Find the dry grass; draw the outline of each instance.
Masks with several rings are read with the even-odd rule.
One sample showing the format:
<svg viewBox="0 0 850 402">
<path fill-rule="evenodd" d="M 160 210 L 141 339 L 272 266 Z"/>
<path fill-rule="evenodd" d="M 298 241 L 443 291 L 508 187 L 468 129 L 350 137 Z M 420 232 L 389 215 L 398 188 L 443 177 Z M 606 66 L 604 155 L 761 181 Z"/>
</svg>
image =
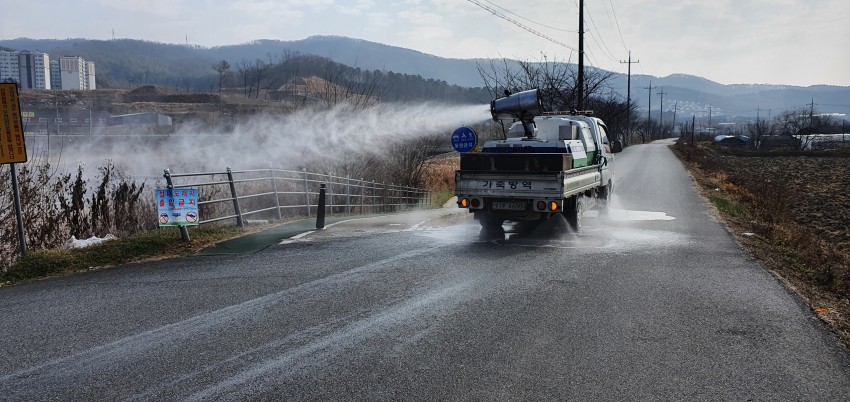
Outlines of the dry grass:
<svg viewBox="0 0 850 402">
<path fill-rule="evenodd" d="M 812 155 L 733 153 L 709 143 L 700 143 L 695 146 L 676 144 L 674 149 L 691 173 L 705 196 L 713 203 L 740 243 L 803 298 L 824 321 L 850 346 L 850 227 L 850 155 L 838 152 Z"/>
<path fill-rule="evenodd" d="M 208 225 L 190 228 L 191 242 L 182 241 L 176 228 L 164 228 L 148 231 L 132 236 L 108 241 L 84 248 L 74 249 L 40 249 L 29 253 L 6 270 L 0 273 L 0 286 L 3 286 L 29 280 L 101 269 L 127 263 L 153 261 L 191 255 L 220 242 L 270 228 L 272 223 L 241 228 L 225 225 Z"/>
<path fill-rule="evenodd" d="M 136 182 L 117 170 L 110 164 L 100 167 L 92 182 L 86 179 L 82 165 L 73 173 L 56 172 L 49 163 L 42 163 L 41 157 L 17 166 L 18 184 L 28 250 L 59 249 L 73 236 L 79 239 L 112 234 L 121 237 L 152 229 L 157 226 L 155 210 L 151 192 L 146 190 L 145 184 Z M 11 186 L 4 186 L 0 191 L 3 207 L 0 211 L 0 271 L 6 271 L 18 258 L 17 226 L 13 207 Z M 4 168 L 0 174 L 0 182 L 11 182 L 11 170 Z"/>
<path fill-rule="evenodd" d="M 457 156 L 431 160 L 425 165 L 424 170 L 423 179 L 425 188 L 431 191 L 434 196 L 432 200 L 432 206 L 438 208 L 444 205 L 450 198 L 454 196 L 455 180 L 455 172 L 459 166 L 459 160 Z"/>
</svg>

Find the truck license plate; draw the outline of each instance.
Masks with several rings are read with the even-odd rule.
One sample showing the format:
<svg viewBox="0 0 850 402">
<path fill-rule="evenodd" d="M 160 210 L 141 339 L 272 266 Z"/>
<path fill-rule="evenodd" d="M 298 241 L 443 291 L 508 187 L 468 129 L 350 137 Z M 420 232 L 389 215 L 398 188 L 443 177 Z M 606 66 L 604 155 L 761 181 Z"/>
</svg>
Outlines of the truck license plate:
<svg viewBox="0 0 850 402">
<path fill-rule="evenodd" d="M 493 209 L 502 210 L 511 210 L 520 211 L 526 209 L 526 203 L 522 202 L 493 202 L 492 207 Z"/>
</svg>

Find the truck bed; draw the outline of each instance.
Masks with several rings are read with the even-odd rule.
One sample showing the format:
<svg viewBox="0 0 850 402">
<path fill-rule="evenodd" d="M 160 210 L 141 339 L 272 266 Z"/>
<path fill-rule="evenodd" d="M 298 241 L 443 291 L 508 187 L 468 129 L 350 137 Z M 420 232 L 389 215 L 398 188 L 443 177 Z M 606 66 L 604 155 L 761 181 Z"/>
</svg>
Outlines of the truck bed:
<svg viewBox="0 0 850 402">
<path fill-rule="evenodd" d="M 563 153 L 474 153 L 462 155 L 460 159 L 460 170 L 474 172 L 474 171 L 485 172 L 558 172 L 572 169 L 572 160 L 571 155 Z"/>
<path fill-rule="evenodd" d="M 599 165 L 595 165 L 581 168 L 546 172 L 537 171 L 505 170 L 488 171 L 478 170 L 466 170 L 462 169 L 456 172 L 456 196 L 470 196 L 493 197 L 512 199 L 563 199 L 600 185 Z M 489 159 L 495 163 L 499 158 Z M 545 162 L 545 158 L 538 159 Z"/>
</svg>

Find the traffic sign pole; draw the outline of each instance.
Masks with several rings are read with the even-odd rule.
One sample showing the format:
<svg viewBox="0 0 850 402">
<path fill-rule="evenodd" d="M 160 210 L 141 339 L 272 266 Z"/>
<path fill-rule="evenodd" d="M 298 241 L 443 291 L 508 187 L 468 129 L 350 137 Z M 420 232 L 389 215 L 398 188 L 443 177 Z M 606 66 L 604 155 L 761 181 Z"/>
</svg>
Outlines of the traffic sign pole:
<svg viewBox="0 0 850 402">
<path fill-rule="evenodd" d="M 174 188 L 171 175 L 169 169 L 165 169 L 163 175 L 166 180 L 167 187 L 168 191 L 172 192 Z M 181 235 L 182 240 L 187 242 L 190 241 L 190 238 L 187 227 L 183 225 L 178 225 L 178 228 Z"/>
<path fill-rule="evenodd" d="M 19 189 L 15 164 L 27 162 L 27 157 L 17 84 L 13 83 L 0 83 L 0 164 L 9 164 L 11 169 L 12 189 L 17 222 L 21 256 L 25 256 L 27 251 L 26 244 L 25 229 L 23 223 Z"/>
<path fill-rule="evenodd" d="M 22 257 L 26 255 L 27 251 L 25 229 L 23 223 L 22 212 L 17 177 L 15 163 L 10 164 L 11 171 L 12 187 L 14 203 L 16 215 L 19 243 L 21 255 Z"/>
</svg>

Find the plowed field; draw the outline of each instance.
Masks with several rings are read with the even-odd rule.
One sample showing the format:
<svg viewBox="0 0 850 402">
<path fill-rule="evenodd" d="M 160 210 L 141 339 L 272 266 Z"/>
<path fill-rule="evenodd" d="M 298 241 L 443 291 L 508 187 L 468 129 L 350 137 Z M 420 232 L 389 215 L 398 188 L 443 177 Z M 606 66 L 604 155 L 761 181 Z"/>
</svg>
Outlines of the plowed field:
<svg viewBox="0 0 850 402">
<path fill-rule="evenodd" d="M 733 150 L 704 142 L 695 146 L 677 144 L 674 148 L 699 185 L 704 196 L 710 200 L 741 244 L 806 300 L 816 313 L 830 325 L 846 344 L 850 346 L 850 151 L 816 152 L 791 151 L 758 153 L 742 150 Z"/>
</svg>

